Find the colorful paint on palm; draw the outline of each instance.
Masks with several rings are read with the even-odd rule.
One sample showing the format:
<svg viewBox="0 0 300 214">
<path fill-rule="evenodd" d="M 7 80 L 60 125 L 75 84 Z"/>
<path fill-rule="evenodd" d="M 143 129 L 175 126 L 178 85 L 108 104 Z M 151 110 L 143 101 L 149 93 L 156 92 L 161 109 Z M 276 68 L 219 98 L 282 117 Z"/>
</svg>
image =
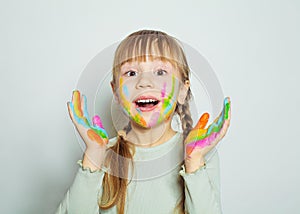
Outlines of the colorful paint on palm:
<svg viewBox="0 0 300 214">
<path fill-rule="evenodd" d="M 212 144 L 211 143 L 217 138 L 218 134 L 219 135 L 224 123 L 228 118 L 228 113 L 230 109 L 230 102 L 228 98 L 225 98 L 224 101 L 223 109 L 221 114 L 206 130 L 205 128 L 209 119 L 209 115 L 208 113 L 204 113 L 199 120 L 197 124 L 190 132 L 185 141 L 186 147 L 186 154 L 189 155 L 191 154 L 193 150 L 197 147 L 201 147 L 202 148 Z"/>
<path fill-rule="evenodd" d="M 90 120 L 87 109 L 87 99 L 85 95 L 83 95 L 84 108 L 82 112 L 82 108 L 81 95 L 78 90 L 74 90 L 76 91 L 73 91 L 73 98 L 71 103 L 70 104 L 71 109 L 73 113 L 74 118 L 78 124 L 80 124 L 86 128 L 88 129 L 87 132 L 88 136 L 91 140 L 95 140 L 99 143 L 103 143 L 102 139 L 108 139 L 108 135 L 105 129 L 104 128 L 100 118 L 97 114 L 92 119 L 92 124 Z"/>
</svg>

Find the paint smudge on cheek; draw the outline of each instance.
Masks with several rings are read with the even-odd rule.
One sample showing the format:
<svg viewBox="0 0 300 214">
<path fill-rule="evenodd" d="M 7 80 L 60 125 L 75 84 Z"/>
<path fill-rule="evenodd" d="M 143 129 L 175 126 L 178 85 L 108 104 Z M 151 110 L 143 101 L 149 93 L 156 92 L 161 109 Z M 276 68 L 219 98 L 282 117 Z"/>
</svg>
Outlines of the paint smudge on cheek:
<svg viewBox="0 0 300 214">
<path fill-rule="evenodd" d="M 129 101 L 130 94 L 128 89 L 127 85 L 123 85 L 124 80 L 123 80 L 122 76 L 119 81 L 120 89 L 121 102 L 123 106 L 123 109 L 128 116 L 138 124 L 144 127 L 147 127 L 147 124 L 143 117 L 142 118 L 141 113 L 138 108 L 134 108 L 133 103 Z M 133 112 L 132 111 L 132 107 L 137 110 L 137 113 Z"/>
<path fill-rule="evenodd" d="M 119 90 L 121 99 L 121 103 L 122 103 L 124 109 L 129 116 L 130 114 L 130 104 L 127 98 L 128 96 L 129 98 L 129 94 L 128 89 L 126 85 L 123 85 L 123 78 L 121 77 L 119 81 Z"/>
<path fill-rule="evenodd" d="M 163 88 L 161 92 L 161 97 L 164 98 L 166 93 L 166 85 L 167 85 L 165 81 L 163 87 Z"/>
<path fill-rule="evenodd" d="M 123 88 L 124 93 L 127 99 L 129 99 L 129 93 L 127 85 L 124 85 Z"/>
<path fill-rule="evenodd" d="M 164 97 L 162 100 L 162 108 L 160 113 L 160 117 L 158 120 L 158 122 L 160 122 L 164 119 L 169 119 L 169 118 L 174 110 L 175 110 L 176 105 L 176 101 L 174 97 L 176 81 L 175 75 L 172 75 L 172 88 L 170 93 L 166 97 L 166 83 L 165 83 L 161 93 Z"/>
</svg>

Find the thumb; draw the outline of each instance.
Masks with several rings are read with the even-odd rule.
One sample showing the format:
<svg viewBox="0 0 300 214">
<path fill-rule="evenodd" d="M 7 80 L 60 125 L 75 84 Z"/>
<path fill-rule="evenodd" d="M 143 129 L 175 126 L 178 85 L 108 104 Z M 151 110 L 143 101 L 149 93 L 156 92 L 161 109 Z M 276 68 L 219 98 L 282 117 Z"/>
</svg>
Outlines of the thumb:
<svg viewBox="0 0 300 214">
<path fill-rule="evenodd" d="M 194 129 L 204 129 L 207 124 L 209 119 L 209 115 L 208 113 L 204 113 L 200 118 L 197 124 Z"/>
</svg>

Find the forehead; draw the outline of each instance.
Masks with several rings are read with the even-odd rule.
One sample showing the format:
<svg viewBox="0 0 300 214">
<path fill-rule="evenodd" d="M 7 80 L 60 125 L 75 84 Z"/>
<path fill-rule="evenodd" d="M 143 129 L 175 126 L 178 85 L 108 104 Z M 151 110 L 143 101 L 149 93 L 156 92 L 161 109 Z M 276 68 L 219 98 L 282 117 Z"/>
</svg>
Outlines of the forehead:
<svg viewBox="0 0 300 214">
<path fill-rule="evenodd" d="M 121 69 L 126 69 L 134 67 L 137 68 L 153 68 L 158 67 L 167 69 L 172 70 L 174 69 L 174 67 L 171 62 L 167 60 L 155 59 L 147 59 L 143 61 L 135 60 L 129 61 L 122 64 Z"/>
</svg>

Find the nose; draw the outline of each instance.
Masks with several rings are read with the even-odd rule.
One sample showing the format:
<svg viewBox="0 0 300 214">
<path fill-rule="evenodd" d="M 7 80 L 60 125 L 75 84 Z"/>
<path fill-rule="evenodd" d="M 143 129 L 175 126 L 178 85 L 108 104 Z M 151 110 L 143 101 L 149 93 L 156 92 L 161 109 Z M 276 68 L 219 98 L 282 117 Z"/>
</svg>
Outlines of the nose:
<svg viewBox="0 0 300 214">
<path fill-rule="evenodd" d="M 153 81 L 153 77 L 151 73 L 152 72 L 144 72 L 140 74 L 136 86 L 137 89 L 142 88 L 152 88 L 154 86 Z"/>
</svg>

